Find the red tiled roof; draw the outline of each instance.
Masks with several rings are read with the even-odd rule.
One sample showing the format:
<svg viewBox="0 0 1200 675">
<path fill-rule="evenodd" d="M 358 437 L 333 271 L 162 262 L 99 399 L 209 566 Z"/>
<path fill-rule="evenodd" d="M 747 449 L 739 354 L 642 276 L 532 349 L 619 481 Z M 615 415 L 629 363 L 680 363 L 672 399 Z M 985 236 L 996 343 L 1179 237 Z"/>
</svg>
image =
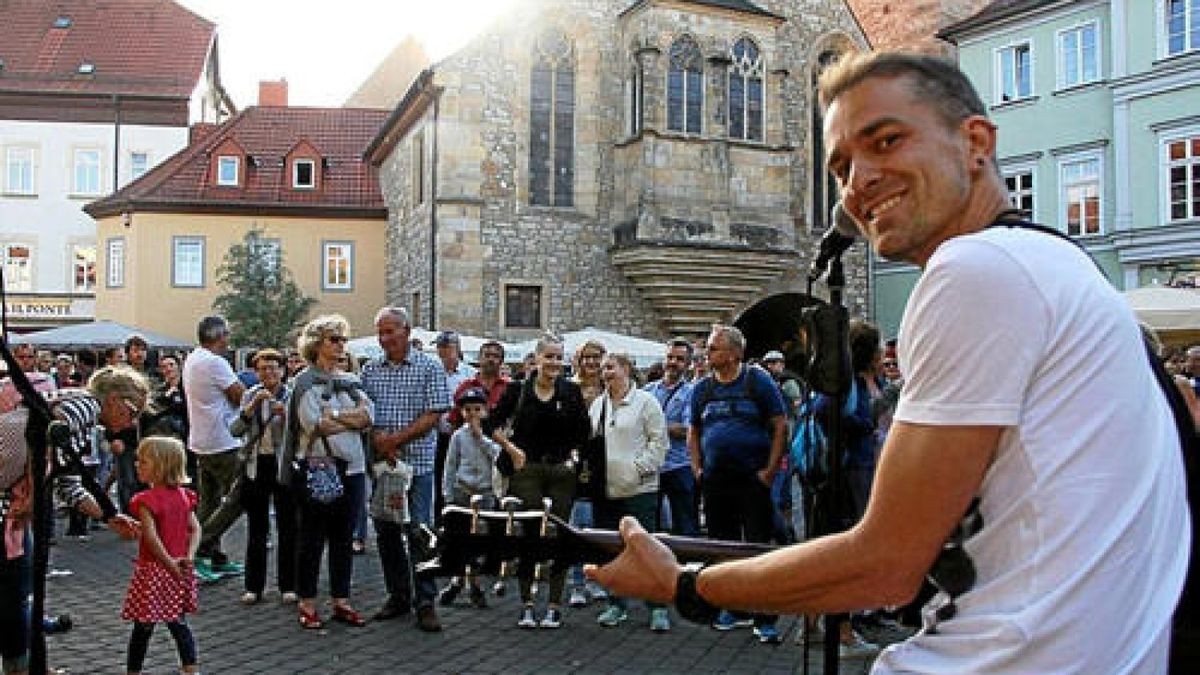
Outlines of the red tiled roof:
<svg viewBox="0 0 1200 675">
<path fill-rule="evenodd" d="M 100 94 L 134 94 L 188 99 L 200 79 L 204 65 L 215 38 L 215 25 L 170 0 L 0 0 L 0 92 L 66 92 Z M 82 63 L 94 64 L 93 75 L 79 74 Z M 69 28 L 54 27 L 59 17 L 69 19 Z"/>
<path fill-rule="evenodd" d="M 363 152 L 387 117 L 388 111 L 344 108 L 249 107 L 116 193 L 84 207 L 93 218 L 139 210 L 190 212 L 262 210 L 291 213 L 318 210 L 386 213 L 380 189 L 377 170 L 363 159 Z M 302 140 L 319 150 L 316 164 L 320 177 L 318 190 L 296 190 L 291 187 L 291 176 L 283 159 Z M 215 186 L 211 174 L 214 150 L 231 140 L 244 149 L 249 160 L 242 156 L 243 187 Z"/>
<path fill-rule="evenodd" d="M 976 13 L 960 21 L 945 27 L 938 33 L 938 37 L 954 42 L 956 37 L 965 31 L 987 25 L 991 22 L 1017 15 L 1040 6 L 1047 4 L 1046 0 L 994 0 Z"/>
</svg>

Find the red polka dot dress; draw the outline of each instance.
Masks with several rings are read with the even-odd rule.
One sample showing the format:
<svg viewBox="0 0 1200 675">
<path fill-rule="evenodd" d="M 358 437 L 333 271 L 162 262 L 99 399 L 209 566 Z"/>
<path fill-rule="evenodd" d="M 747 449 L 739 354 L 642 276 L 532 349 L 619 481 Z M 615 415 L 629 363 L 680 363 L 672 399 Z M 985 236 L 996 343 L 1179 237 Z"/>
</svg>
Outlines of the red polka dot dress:
<svg viewBox="0 0 1200 675">
<path fill-rule="evenodd" d="M 139 551 L 121 615 L 123 619 L 146 623 L 175 621 L 185 614 L 197 611 L 197 586 L 195 576 L 187 573 L 184 579 L 176 576 L 156 559 L 144 537 L 139 546 Z M 186 557 L 188 550 L 188 528 L 189 516 L 197 504 L 197 496 L 192 490 L 180 487 L 171 488 L 159 486 L 136 494 L 131 500 L 130 509 L 135 515 L 143 504 L 150 510 L 159 536 L 168 555 L 174 558 Z"/>
</svg>

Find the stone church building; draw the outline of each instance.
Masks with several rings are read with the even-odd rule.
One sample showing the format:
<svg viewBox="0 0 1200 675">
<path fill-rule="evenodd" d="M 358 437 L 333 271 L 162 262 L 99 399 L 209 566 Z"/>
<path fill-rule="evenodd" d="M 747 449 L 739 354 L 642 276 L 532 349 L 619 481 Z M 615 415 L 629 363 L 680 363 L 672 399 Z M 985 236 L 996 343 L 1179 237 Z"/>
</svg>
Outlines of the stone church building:
<svg viewBox="0 0 1200 675">
<path fill-rule="evenodd" d="M 514 340 L 590 326 L 648 336 L 703 335 L 713 321 L 731 321 L 764 298 L 805 291 L 805 273 L 834 198 L 821 161 L 820 120 L 813 87 L 820 69 L 844 52 L 866 49 L 864 33 L 845 1 L 815 0 L 525 0 L 467 46 L 419 75 L 366 151 L 378 168 L 388 212 L 386 283 L 388 301 L 411 308 L 416 324 Z M 867 260 L 860 245 L 847 254 L 851 315 L 866 314 Z"/>
</svg>

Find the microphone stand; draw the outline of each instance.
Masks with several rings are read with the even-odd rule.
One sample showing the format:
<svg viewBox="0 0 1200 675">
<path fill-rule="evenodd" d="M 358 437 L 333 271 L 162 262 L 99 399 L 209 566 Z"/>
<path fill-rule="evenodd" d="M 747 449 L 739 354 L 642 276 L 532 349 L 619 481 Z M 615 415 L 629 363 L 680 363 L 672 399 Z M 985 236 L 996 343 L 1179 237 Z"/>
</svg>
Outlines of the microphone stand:
<svg viewBox="0 0 1200 675">
<path fill-rule="evenodd" d="M 846 513 L 842 513 L 846 499 L 842 462 L 845 449 L 842 434 L 842 414 L 852 381 L 850 371 L 848 347 L 848 316 L 844 301 L 845 275 L 841 253 L 831 258 L 825 282 L 829 292 L 829 303 L 834 319 L 833 341 L 821 341 L 818 347 L 827 353 L 817 355 L 827 364 L 825 373 L 832 375 L 825 384 L 823 393 L 831 397 L 834 407 L 826 428 L 828 472 L 826 485 L 817 498 L 818 505 L 823 500 L 825 505 L 817 511 L 817 537 L 842 531 Z M 823 653 L 823 675 L 839 675 L 840 625 L 849 618 L 846 613 L 825 615 L 825 638 Z"/>
</svg>

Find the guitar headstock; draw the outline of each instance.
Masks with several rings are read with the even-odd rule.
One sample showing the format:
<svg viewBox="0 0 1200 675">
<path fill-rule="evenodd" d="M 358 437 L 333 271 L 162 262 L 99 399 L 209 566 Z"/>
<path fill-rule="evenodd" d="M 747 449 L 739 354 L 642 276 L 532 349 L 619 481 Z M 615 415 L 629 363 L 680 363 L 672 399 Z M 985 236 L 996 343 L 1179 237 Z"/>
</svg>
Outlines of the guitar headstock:
<svg viewBox="0 0 1200 675">
<path fill-rule="evenodd" d="M 437 576 L 487 574 L 510 576 L 518 571 L 545 579 L 548 572 L 562 569 L 583 562 L 603 564 L 615 558 L 624 547 L 619 532 L 607 530 L 576 529 L 550 512 L 550 500 L 545 500 L 541 510 L 522 509 L 520 500 L 507 496 L 501 502 L 501 510 L 484 510 L 480 508 L 483 499 L 472 499 L 472 507 L 448 506 L 442 511 L 442 523 L 433 547 L 437 557 L 418 565 L 418 572 Z M 754 556 L 772 550 L 771 545 L 721 541 L 656 534 L 657 538 L 669 547 L 681 561 L 711 563 Z"/>
</svg>

